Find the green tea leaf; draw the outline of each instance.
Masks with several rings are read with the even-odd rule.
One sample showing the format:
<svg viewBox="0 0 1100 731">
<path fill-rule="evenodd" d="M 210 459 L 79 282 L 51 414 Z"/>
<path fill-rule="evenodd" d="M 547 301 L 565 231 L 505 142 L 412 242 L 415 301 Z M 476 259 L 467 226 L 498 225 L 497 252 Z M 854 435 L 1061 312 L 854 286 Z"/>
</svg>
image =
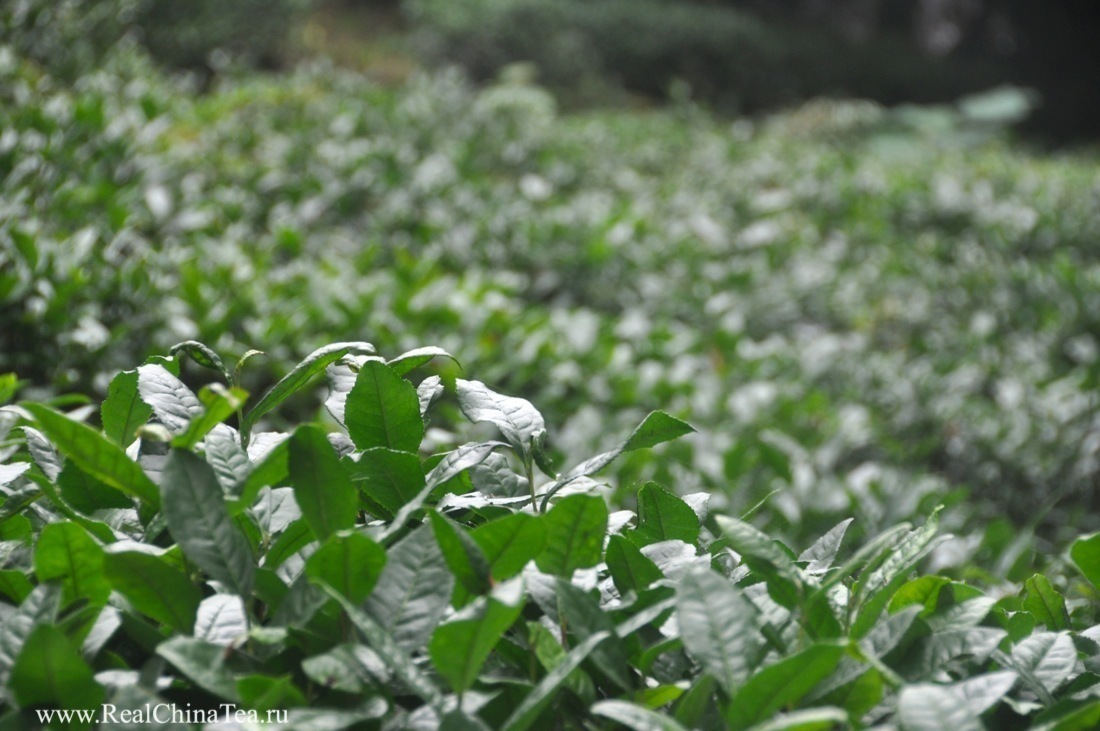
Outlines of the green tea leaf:
<svg viewBox="0 0 1100 731">
<path fill-rule="evenodd" d="M 108 394 L 101 406 L 101 420 L 105 434 L 113 441 L 123 447 L 127 447 L 135 440 L 137 429 L 148 421 L 154 411 L 141 398 L 138 391 L 138 373 L 136 369 L 121 372 L 112 379 L 108 388 Z"/>
<path fill-rule="evenodd" d="M 340 462 L 355 486 L 379 511 L 379 517 L 392 519 L 403 507 L 414 499 L 425 487 L 425 476 L 418 457 L 414 453 L 392 450 L 383 446 L 366 450 L 356 457 L 346 457 Z"/>
<path fill-rule="evenodd" d="M 823 707 L 802 710 L 778 715 L 766 722 L 753 726 L 751 731 L 830 731 L 848 726 L 850 715 L 840 708 Z"/>
<path fill-rule="evenodd" d="M 800 700 L 819 683 L 832 674 L 844 653 L 847 644 L 822 642 L 785 657 L 755 673 L 737 692 L 730 704 L 727 719 L 732 729 L 743 729 L 765 720 L 780 710 L 791 706 Z"/>
<path fill-rule="evenodd" d="M 280 404 L 306 384 L 311 379 L 322 372 L 330 364 L 335 362 L 350 352 L 373 353 L 375 348 L 367 342 L 348 342 L 346 343 L 334 343 L 315 350 L 269 390 L 261 399 L 245 416 L 240 426 L 243 441 L 247 443 L 252 428 L 262 416 Z"/>
<path fill-rule="evenodd" d="M 755 626 L 756 613 L 750 602 L 727 580 L 710 570 L 693 570 L 684 575 L 677 590 L 677 610 L 678 622 L 685 649 L 731 694 L 747 679 L 757 660 L 757 656 L 764 641 Z"/>
<path fill-rule="evenodd" d="M 614 584 L 621 594 L 625 596 L 631 591 L 638 593 L 646 589 L 654 582 L 665 577 L 654 562 L 642 554 L 636 545 L 619 535 L 611 535 L 608 541 L 605 559 Z"/>
<path fill-rule="evenodd" d="M 248 393 L 238 387 L 227 388 L 217 383 L 203 387 L 198 397 L 203 406 L 203 412 L 192 418 L 185 430 L 172 440 L 173 446 L 191 449 L 201 441 L 217 426 L 236 412 L 246 401 Z"/>
<path fill-rule="evenodd" d="M 496 426 L 509 444 L 526 460 L 531 459 L 533 442 L 540 434 L 545 432 L 545 424 L 542 416 L 526 399 L 504 396 L 491 390 L 479 381 L 468 381 L 457 378 L 456 385 L 459 405 L 464 415 L 472 422 L 489 422 Z"/>
<path fill-rule="evenodd" d="M 78 599 L 87 599 L 92 605 L 103 606 L 111 594 L 111 586 L 104 574 L 104 551 L 79 525 L 69 522 L 57 522 L 45 526 L 40 533 L 34 555 L 35 574 L 40 582 L 60 580 L 63 587 L 62 606 L 68 605 Z"/>
<path fill-rule="evenodd" d="M 235 680 L 230 669 L 226 666 L 227 654 L 224 646 L 193 637 L 177 636 L 160 643 L 156 648 L 156 653 L 172 664 L 185 676 L 196 685 L 217 697 L 236 703 L 240 701 Z"/>
<path fill-rule="evenodd" d="M 429 646 L 430 658 L 442 676 L 446 678 L 455 692 L 461 694 L 471 687 L 477 678 L 482 666 L 502 635 L 518 618 L 523 606 L 523 582 L 517 578 L 494 589 L 490 595 L 480 598 L 434 630 Z"/>
<path fill-rule="evenodd" d="M 318 539 L 323 541 L 336 532 L 354 527 L 358 512 L 358 502 L 355 488 L 341 466 L 338 458 L 323 429 L 314 425 L 302 425 L 297 428 L 288 442 L 288 469 L 296 500 L 306 521 Z"/>
<path fill-rule="evenodd" d="M 396 643 L 410 653 L 423 647 L 449 606 L 454 580 L 443 555 L 430 530 L 425 526 L 411 533 L 387 551 L 387 563 L 378 582 L 364 607 L 383 629 L 390 633 Z"/>
<path fill-rule="evenodd" d="M 160 557 L 136 551 L 115 552 L 104 555 L 104 571 L 113 588 L 124 596 L 136 610 L 182 633 L 189 634 L 194 629 L 196 614 L 202 596 L 201 592 L 184 573 Z"/>
<path fill-rule="evenodd" d="M 387 667 L 415 694 L 437 708 L 442 707 L 442 695 L 435 685 L 412 660 L 390 632 L 366 612 L 361 610 L 341 594 L 330 587 L 326 587 L 325 591 L 340 604 L 351 620 L 382 659 Z M 395 563 L 391 554 L 389 566 Z"/>
<path fill-rule="evenodd" d="M 379 579 L 387 560 L 385 549 L 360 532 L 336 533 L 320 548 L 307 559 L 306 572 L 310 579 L 330 586 L 341 593 L 354 603 L 359 604 L 370 594 Z"/>
<path fill-rule="evenodd" d="M 217 372 L 225 377 L 228 383 L 230 376 L 221 359 L 215 352 L 203 343 L 192 340 L 188 340 L 173 345 L 169 350 L 169 355 L 176 356 L 181 352 L 190 357 L 194 362 L 203 367 Z"/>
<path fill-rule="evenodd" d="M 498 582 L 503 581 L 519 574 L 528 563 L 541 553 L 546 542 L 547 534 L 545 525 L 539 518 L 525 513 L 515 513 L 510 515 L 490 521 L 475 528 L 470 532 L 470 536 L 481 550 L 489 565 L 489 571 L 493 580 Z"/>
<path fill-rule="evenodd" d="M 608 514 L 607 506 L 602 497 L 582 494 L 576 494 L 564 498 L 542 517 L 547 533 L 546 546 L 536 560 L 539 569 L 543 572 L 569 578 L 576 569 L 591 567 L 600 562 L 604 537 L 607 528 Z"/>
<path fill-rule="evenodd" d="M 724 536 L 729 542 L 734 550 L 741 554 L 744 561 L 756 573 L 765 578 L 771 597 L 786 608 L 793 608 L 798 604 L 803 592 L 803 581 L 798 568 L 794 564 L 793 558 L 788 554 L 768 536 L 746 522 L 725 516 L 718 516 L 716 520 Z"/>
<path fill-rule="evenodd" d="M 1095 533 L 1076 539 L 1070 548 L 1070 555 L 1073 561 L 1085 577 L 1096 587 L 1100 587 L 1100 533 Z"/>
<path fill-rule="evenodd" d="M 490 589 L 490 566 L 488 560 L 472 537 L 460 527 L 438 513 L 432 512 L 429 516 L 436 541 L 452 574 L 465 589 L 475 595 L 483 594 Z"/>
<path fill-rule="evenodd" d="M 590 709 L 592 713 L 612 720 L 635 731 L 686 731 L 685 727 L 669 716 L 648 709 L 627 701 L 617 700 L 604 700 L 596 703 Z"/>
<path fill-rule="evenodd" d="M 22 706 L 51 705 L 69 709 L 92 709 L 98 707 L 104 696 L 103 688 L 95 681 L 92 671 L 76 651 L 72 644 L 57 627 L 44 624 L 35 627 L 22 647 L 11 671 L 10 685 L 16 699 Z"/>
<path fill-rule="evenodd" d="M 561 662 L 543 678 L 515 709 L 501 727 L 503 731 L 525 731 L 535 722 L 545 707 L 564 683 L 569 675 L 583 662 L 598 645 L 608 637 L 607 633 L 600 632 L 593 635 L 572 649 Z"/>
<path fill-rule="evenodd" d="M 427 363 L 438 356 L 449 359 L 459 366 L 458 360 L 452 355 L 443 349 L 436 346 L 425 346 L 408 351 L 386 362 L 386 365 L 399 375 L 403 375 Z"/>
<path fill-rule="evenodd" d="M 138 390 L 143 401 L 151 407 L 157 419 L 174 435 L 182 434 L 187 428 L 190 422 L 203 413 L 203 407 L 197 396 L 181 381 L 161 365 L 155 364 L 147 364 L 138 368 Z"/>
<path fill-rule="evenodd" d="M 55 621 L 60 606 L 61 586 L 54 584 L 40 584 L 25 598 L 14 613 L 10 614 L 0 627 L 0 685 L 6 685 L 12 666 L 31 633 L 36 626 L 49 624 Z"/>
<path fill-rule="evenodd" d="M 1025 581 L 1026 596 L 1023 606 L 1035 619 L 1040 624 L 1046 625 L 1049 630 L 1069 630 L 1071 626 L 1065 600 L 1054 588 L 1046 577 L 1037 574 Z"/>
<path fill-rule="evenodd" d="M 160 500 L 158 488 L 137 463 L 130 459 L 119 445 L 109 440 L 91 427 L 71 419 L 43 405 L 30 403 L 23 405 L 35 418 L 44 433 L 56 444 L 63 454 L 74 462 L 86 473 L 131 496 L 139 499 L 153 508 L 159 507 Z"/>
<path fill-rule="evenodd" d="M 698 539 L 700 530 L 699 521 L 693 509 L 677 496 L 654 483 L 650 482 L 643 486 L 638 495 L 638 528 L 630 533 L 630 537 L 640 545 L 647 545 L 666 540 L 680 540 L 693 545 Z"/>
<path fill-rule="evenodd" d="M 590 656 L 594 665 L 621 690 L 631 690 L 634 685 L 625 648 L 621 638 L 617 635 L 611 616 L 602 609 L 595 598 L 587 592 L 566 580 L 559 578 L 556 583 L 556 592 L 558 603 L 558 614 L 567 631 L 582 641 L 597 633 L 608 633 L 608 638 L 591 652 Z"/>
<path fill-rule="evenodd" d="M 984 731 L 984 726 L 980 719 L 980 714 L 975 714 L 966 701 L 947 687 L 923 683 L 904 686 L 901 690 L 898 705 L 898 714 L 904 731 L 943 731 L 948 728 L 954 731 Z"/>
<path fill-rule="evenodd" d="M 420 415 L 419 400 L 414 386 L 383 363 L 374 361 L 364 363 L 356 378 L 355 384 L 348 395 L 345 407 L 344 420 L 349 435 L 358 448 L 362 450 L 380 447 L 401 451 L 416 453 L 424 434 L 424 425 Z"/>
<path fill-rule="evenodd" d="M 201 458 L 191 452 L 173 450 L 166 461 L 162 475 L 163 511 L 169 530 L 186 556 L 213 579 L 221 582 L 240 596 L 246 598 L 250 596 L 256 566 L 251 547 L 245 535 L 229 515 L 222 491 L 212 468 Z"/>
<path fill-rule="evenodd" d="M 1012 669 L 1028 674 L 1040 683 L 1049 693 L 1053 693 L 1071 677 L 1077 662 L 1077 650 L 1069 634 L 1065 632 L 1036 632 L 1015 645 L 1011 652 Z"/>
</svg>

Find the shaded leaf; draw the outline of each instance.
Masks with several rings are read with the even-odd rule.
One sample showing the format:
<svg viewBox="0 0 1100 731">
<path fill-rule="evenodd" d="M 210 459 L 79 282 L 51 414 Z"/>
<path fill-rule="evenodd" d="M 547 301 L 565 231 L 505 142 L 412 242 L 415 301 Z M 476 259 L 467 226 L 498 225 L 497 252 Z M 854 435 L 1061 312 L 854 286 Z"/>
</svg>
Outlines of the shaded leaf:
<svg viewBox="0 0 1100 731">
<path fill-rule="evenodd" d="M 135 551 L 107 553 L 104 557 L 105 575 L 115 590 L 122 594 L 136 610 L 182 633 L 189 633 L 193 630 L 201 594 L 184 573 L 164 559 L 154 555 Z"/>
<path fill-rule="evenodd" d="M 43 405 L 30 403 L 23 405 L 35 418 L 44 433 L 55 443 L 65 456 L 72 460 L 86 473 L 131 496 L 139 499 L 154 508 L 158 507 L 160 502 L 158 489 L 138 464 L 129 458 L 118 444 L 112 442 L 91 427 L 71 419 Z"/>
<path fill-rule="evenodd" d="M 247 598 L 251 592 L 255 566 L 252 550 L 247 538 L 229 515 L 220 486 L 212 469 L 203 459 L 189 452 L 174 449 L 167 460 L 162 474 L 163 486 L 163 511 L 169 530 L 187 557 L 212 578 L 221 582 L 240 596 Z"/>
</svg>

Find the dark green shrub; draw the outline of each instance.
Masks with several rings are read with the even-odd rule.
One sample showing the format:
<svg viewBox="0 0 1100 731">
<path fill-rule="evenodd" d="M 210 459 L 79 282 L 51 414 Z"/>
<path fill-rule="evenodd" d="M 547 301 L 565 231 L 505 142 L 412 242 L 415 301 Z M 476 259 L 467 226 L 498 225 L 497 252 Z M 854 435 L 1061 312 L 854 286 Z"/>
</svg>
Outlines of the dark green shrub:
<svg viewBox="0 0 1100 731">
<path fill-rule="evenodd" d="M 309 0 L 171 0 L 13 0 L 0 6 L 0 42 L 10 44 L 19 54 L 35 60 L 63 79 L 72 79 L 96 67 L 106 54 L 125 37 L 142 43 L 158 62 L 173 68 L 199 68 L 207 65 L 214 50 L 225 50 L 246 61 L 271 64 L 276 61 L 294 15 L 308 5 Z"/>
<path fill-rule="evenodd" d="M 572 98 L 591 101 L 612 86 L 655 97 L 667 95 L 674 80 L 686 81 L 697 98 L 728 111 L 752 111 L 782 106 L 804 98 L 825 94 L 866 97 L 888 102 L 946 99 L 980 87 L 991 77 L 981 68 L 924 58 L 894 39 L 847 42 L 830 31 L 769 24 L 735 8 L 662 0 L 485 0 L 456 4 L 442 0 L 407 0 L 408 10 L 421 29 L 425 51 L 437 58 L 461 64 L 479 79 L 493 78 L 507 64 L 526 60 L 537 65 L 543 82 Z"/>
</svg>

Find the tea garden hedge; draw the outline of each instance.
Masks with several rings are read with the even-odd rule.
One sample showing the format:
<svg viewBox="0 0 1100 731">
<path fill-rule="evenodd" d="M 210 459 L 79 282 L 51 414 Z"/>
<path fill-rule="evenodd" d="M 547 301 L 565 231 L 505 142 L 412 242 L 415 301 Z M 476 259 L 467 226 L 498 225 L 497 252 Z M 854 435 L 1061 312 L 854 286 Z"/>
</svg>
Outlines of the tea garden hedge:
<svg viewBox="0 0 1100 731">
<path fill-rule="evenodd" d="M 197 728 L 224 704 L 299 728 L 807 728 L 1092 728 L 1099 724 L 1097 618 L 1100 546 L 1096 508 L 1100 183 L 1095 153 L 1044 154 L 1019 148 L 996 124 L 997 94 L 942 108 L 883 109 L 866 103 L 819 101 L 768 119 L 724 120 L 686 102 L 660 110 L 560 113 L 549 93 L 516 79 L 476 88 L 456 72 L 432 72 L 390 89 L 320 63 L 279 74 L 228 72 L 203 91 L 195 78 L 168 74 L 126 42 L 69 78 L 13 39 L 9 15 L 0 67 L 0 374 L 0 678 L 3 728 L 33 728 L 44 710 L 190 708 Z"/>
</svg>

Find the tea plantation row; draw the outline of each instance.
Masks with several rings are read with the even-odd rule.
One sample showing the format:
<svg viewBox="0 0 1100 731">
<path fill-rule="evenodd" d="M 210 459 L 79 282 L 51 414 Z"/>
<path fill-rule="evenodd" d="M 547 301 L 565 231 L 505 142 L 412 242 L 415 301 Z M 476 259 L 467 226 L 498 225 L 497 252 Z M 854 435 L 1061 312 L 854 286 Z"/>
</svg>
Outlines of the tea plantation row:
<svg viewBox="0 0 1100 731">
<path fill-rule="evenodd" d="M 547 464 L 545 419 L 528 401 L 498 393 L 480 381 L 417 376 L 430 360 L 451 357 L 439 348 L 422 348 L 385 360 L 367 342 L 335 343 L 313 353 L 258 399 L 235 386 L 245 361 L 231 370 L 207 347 L 191 341 L 114 377 L 99 413 L 102 430 L 84 424 L 88 409 L 67 414 L 33 401 L 3 409 L 9 427 L 0 471 L 3 566 L 0 572 L 0 728 L 187 728 L 388 729 L 802 729 L 1092 729 L 1100 722 L 1100 636 L 1095 598 L 1100 585 L 1100 535 L 1080 539 L 1071 546 L 1073 592 L 1067 597 L 1039 574 L 1016 586 L 915 571 L 947 537 L 939 535 L 939 507 L 916 527 L 902 522 L 854 545 L 845 519 L 798 552 L 747 522 L 713 510 L 706 492 L 679 496 L 652 481 L 637 489 L 637 509 L 609 511 L 600 475 L 614 460 L 690 434 L 691 426 L 661 411 L 651 413 L 615 447 L 558 471 Z M 308 422 L 286 432 L 259 430 L 272 413 L 325 370 L 332 432 Z M 439 453 L 425 440 L 429 423 L 445 404 L 489 428 L 488 435 Z M 210 382 L 196 394 L 177 377 L 190 359 L 207 368 Z"/>
</svg>

